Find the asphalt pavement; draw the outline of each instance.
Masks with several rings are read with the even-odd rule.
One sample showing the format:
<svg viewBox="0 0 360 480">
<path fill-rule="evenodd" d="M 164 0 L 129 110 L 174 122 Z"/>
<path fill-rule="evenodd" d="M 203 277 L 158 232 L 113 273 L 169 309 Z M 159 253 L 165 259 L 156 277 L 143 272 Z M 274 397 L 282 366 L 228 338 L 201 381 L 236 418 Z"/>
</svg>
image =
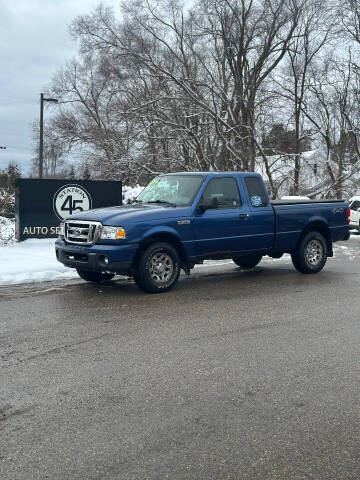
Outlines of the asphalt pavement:
<svg viewBox="0 0 360 480">
<path fill-rule="evenodd" d="M 145 480 L 160 479 L 218 480 L 229 479 L 340 480 L 360 478 L 360 241 L 338 244 L 335 259 L 330 259 L 323 272 L 316 275 L 301 275 L 294 270 L 288 258 L 264 261 L 252 271 L 244 272 L 228 261 L 200 266 L 189 277 L 183 276 L 174 291 L 159 295 L 147 295 L 138 290 L 132 281 L 124 279 L 98 286 L 77 281 L 2 288 L 0 294 L 0 480 Z"/>
</svg>

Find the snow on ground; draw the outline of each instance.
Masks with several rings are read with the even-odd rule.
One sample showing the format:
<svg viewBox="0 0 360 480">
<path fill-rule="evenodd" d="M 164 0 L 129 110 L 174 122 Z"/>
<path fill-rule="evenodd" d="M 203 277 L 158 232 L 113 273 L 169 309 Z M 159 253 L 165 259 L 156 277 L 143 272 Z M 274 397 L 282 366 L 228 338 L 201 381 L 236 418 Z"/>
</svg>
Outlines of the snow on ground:
<svg viewBox="0 0 360 480">
<path fill-rule="evenodd" d="M 75 278 L 77 277 L 77 272 L 73 269 L 68 268 L 64 266 L 56 260 L 54 244 L 56 239 L 32 239 L 22 242 L 9 244 L 0 246 L 0 285 L 11 285 L 23 283 L 48 281 Z"/>
</svg>

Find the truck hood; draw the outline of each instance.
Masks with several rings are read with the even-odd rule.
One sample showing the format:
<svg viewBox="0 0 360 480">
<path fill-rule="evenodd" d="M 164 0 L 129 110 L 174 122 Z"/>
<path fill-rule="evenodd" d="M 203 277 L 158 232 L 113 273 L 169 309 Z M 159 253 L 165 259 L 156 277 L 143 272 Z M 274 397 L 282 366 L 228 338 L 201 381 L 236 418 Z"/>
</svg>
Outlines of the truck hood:
<svg viewBox="0 0 360 480">
<path fill-rule="evenodd" d="M 124 222 L 133 221 L 139 222 L 154 219 L 162 219 L 186 216 L 190 215 L 191 209 L 190 207 L 177 207 L 165 206 L 157 204 L 147 204 L 143 205 L 135 204 L 118 206 L 95 209 L 72 215 L 66 220 L 100 221 L 103 225 L 116 226 L 123 226 Z"/>
</svg>

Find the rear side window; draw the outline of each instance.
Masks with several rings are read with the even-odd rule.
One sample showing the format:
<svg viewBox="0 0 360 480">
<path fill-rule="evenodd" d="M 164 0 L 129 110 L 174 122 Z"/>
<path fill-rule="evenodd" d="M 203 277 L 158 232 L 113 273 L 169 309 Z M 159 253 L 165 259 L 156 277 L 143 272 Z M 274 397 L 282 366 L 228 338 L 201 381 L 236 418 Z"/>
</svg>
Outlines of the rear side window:
<svg viewBox="0 0 360 480">
<path fill-rule="evenodd" d="M 202 198 L 204 200 L 211 200 L 216 199 L 217 201 L 218 209 L 222 209 L 237 208 L 241 206 L 241 202 L 237 183 L 235 179 L 230 177 L 225 177 L 223 178 L 218 178 L 210 180 L 203 193 Z"/>
<path fill-rule="evenodd" d="M 250 202 L 251 206 L 256 207 L 263 207 L 267 206 L 267 197 L 262 183 L 259 178 L 255 177 L 247 177 L 244 179 L 247 188 Z"/>
<path fill-rule="evenodd" d="M 355 201 L 351 203 L 350 208 L 352 210 L 357 211 L 360 207 L 360 201 Z"/>
</svg>

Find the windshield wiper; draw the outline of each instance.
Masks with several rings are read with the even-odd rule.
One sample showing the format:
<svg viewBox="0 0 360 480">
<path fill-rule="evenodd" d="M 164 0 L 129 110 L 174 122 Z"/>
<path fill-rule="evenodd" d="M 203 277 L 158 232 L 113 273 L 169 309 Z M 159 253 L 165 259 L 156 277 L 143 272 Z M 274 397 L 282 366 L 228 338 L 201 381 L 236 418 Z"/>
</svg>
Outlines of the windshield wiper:
<svg viewBox="0 0 360 480">
<path fill-rule="evenodd" d="M 153 203 L 166 204 L 174 207 L 178 206 L 176 204 L 169 202 L 165 200 L 163 200 L 157 199 L 159 200 L 149 201 L 145 203 Z"/>
<path fill-rule="evenodd" d="M 131 202 L 134 203 L 142 203 L 142 200 L 135 199 Z"/>
</svg>

